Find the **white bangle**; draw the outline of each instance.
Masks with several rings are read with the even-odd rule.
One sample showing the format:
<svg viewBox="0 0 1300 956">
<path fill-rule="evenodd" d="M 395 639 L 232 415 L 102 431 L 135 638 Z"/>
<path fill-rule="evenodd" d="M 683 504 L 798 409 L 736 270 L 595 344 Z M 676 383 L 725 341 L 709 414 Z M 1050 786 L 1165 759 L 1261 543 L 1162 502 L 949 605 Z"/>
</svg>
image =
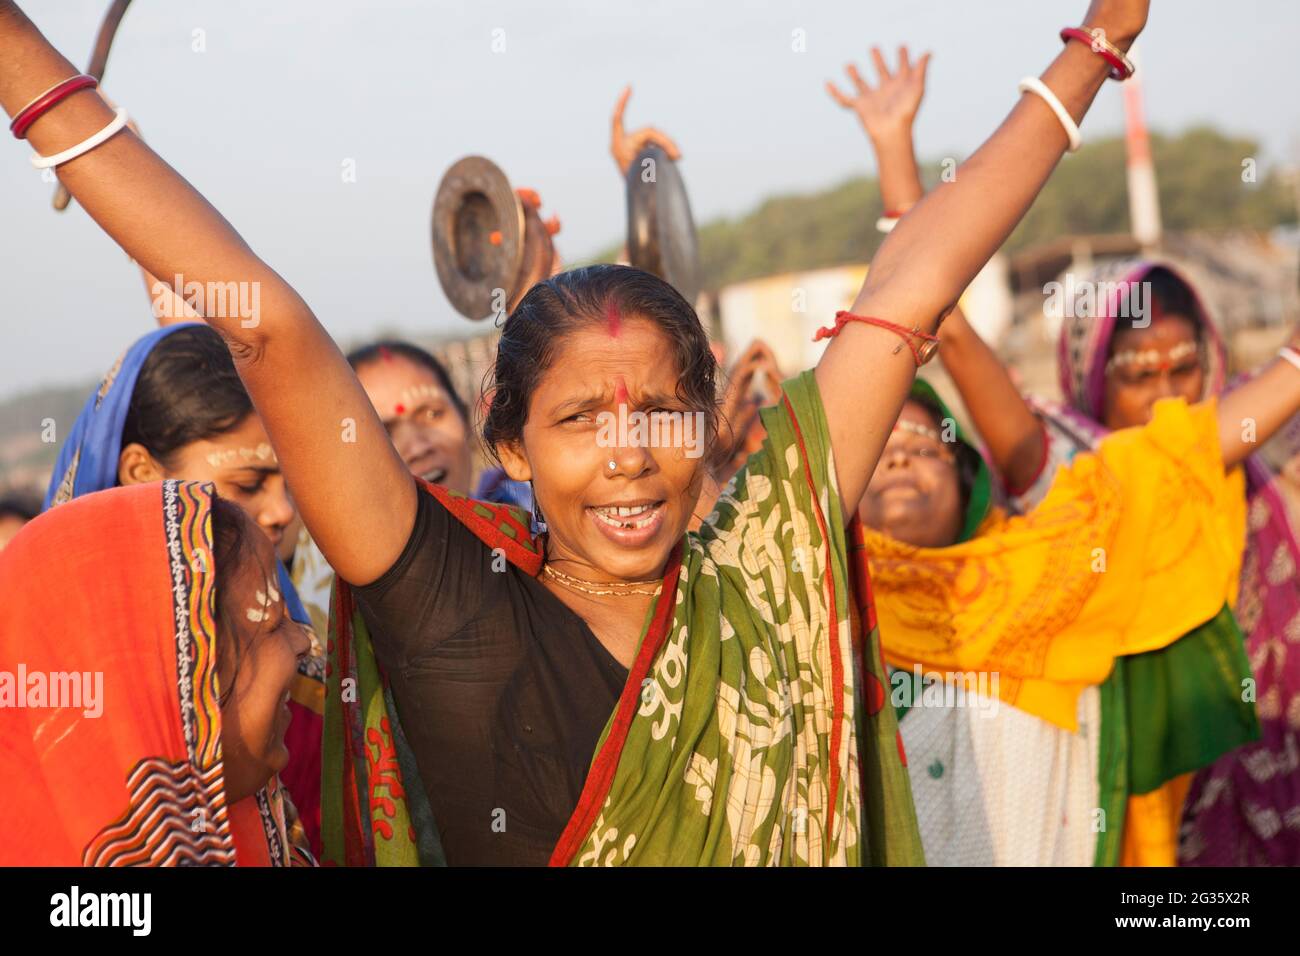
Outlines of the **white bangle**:
<svg viewBox="0 0 1300 956">
<path fill-rule="evenodd" d="M 1030 76 L 1021 80 L 1018 85 L 1018 89 L 1022 92 L 1032 92 L 1041 98 L 1054 112 L 1065 131 L 1069 140 L 1069 152 L 1076 152 L 1082 144 L 1082 138 L 1077 124 L 1054 93 L 1040 79 Z"/>
<path fill-rule="evenodd" d="M 1278 349 L 1278 357 L 1282 358 L 1300 370 L 1300 354 L 1293 348 L 1289 346 L 1284 346 Z"/>
<path fill-rule="evenodd" d="M 882 217 L 877 220 L 876 227 L 879 232 L 887 234 L 891 232 L 898 223 L 899 219 L 891 217 Z"/>
<path fill-rule="evenodd" d="M 127 110 L 119 106 L 115 110 L 115 118 L 107 126 L 80 143 L 54 155 L 43 157 L 34 153 L 31 158 L 32 165 L 39 170 L 58 166 L 93 150 L 125 127 L 128 121 Z"/>
</svg>

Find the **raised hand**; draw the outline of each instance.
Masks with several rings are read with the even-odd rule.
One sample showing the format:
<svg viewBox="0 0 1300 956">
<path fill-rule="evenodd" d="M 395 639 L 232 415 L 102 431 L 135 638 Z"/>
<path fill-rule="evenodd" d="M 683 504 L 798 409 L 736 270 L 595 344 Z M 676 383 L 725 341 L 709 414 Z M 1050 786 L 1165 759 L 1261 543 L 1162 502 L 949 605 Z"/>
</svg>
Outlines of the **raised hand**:
<svg viewBox="0 0 1300 956">
<path fill-rule="evenodd" d="M 879 47 L 872 47 L 871 55 L 877 71 L 878 83 L 874 88 L 865 81 L 855 64 L 847 65 L 846 72 L 855 89 L 853 95 L 846 95 L 832 82 L 828 81 L 826 87 L 831 96 L 842 106 L 855 112 L 870 137 L 874 140 L 893 135 L 908 135 L 924 94 L 926 74 L 930 58 L 930 53 L 923 54 L 916 64 L 911 63 L 907 46 L 900 46 L 897 69 L 891 72 Z"/>
<path fill-rule="evenodd" d="M 674 162 L 681 158 L 681 153 L 674 141 L 659 129 L 652 127 L 643 127 L 630 133 L 624 130 L 624 112 L 632 91 L 630 84 L 622 91 L 612 116 L 611 153 L 621 174 L 626 175 L 628 169 L 638 153 L 647 145 L 652 144 L 660 146 Z"/>
</svg>

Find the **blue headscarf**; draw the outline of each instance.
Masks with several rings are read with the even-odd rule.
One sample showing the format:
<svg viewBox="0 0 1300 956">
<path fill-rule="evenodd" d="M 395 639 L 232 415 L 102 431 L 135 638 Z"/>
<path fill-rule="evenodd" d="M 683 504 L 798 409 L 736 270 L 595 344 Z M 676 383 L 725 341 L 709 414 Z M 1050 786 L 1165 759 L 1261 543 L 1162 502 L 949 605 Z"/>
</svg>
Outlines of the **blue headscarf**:
<svg viewBox="0 0 1300 956">
<path fill-rule="evenodd" d="M 43 504 L 43 511 L 77 497 L 117 486 L 123 432 L 134 389 L 143 365 L 155 346 L 169 335 L 181 329 L 198 326 L 203 323 L 181 323 L 160 328 L 137 340 L 113 366 L 87 400 L 59 454 Z M 281 591 L 292 620 L 310 625 L 310 619 L 282 562 L 277 559 L 277 574 Z"/>
<path fill-rule="evenodd" d="M 85 494 L 116 486 L 123 430 L 137 379 L 147 357 L 158 343 L 177 330 L 193 326 L 198 323 L 186 323 L 163 327 L 139 339 L 111 368 L 86 402 L 59 454 L 44 501 L 43 510 Z"/>
</svg>

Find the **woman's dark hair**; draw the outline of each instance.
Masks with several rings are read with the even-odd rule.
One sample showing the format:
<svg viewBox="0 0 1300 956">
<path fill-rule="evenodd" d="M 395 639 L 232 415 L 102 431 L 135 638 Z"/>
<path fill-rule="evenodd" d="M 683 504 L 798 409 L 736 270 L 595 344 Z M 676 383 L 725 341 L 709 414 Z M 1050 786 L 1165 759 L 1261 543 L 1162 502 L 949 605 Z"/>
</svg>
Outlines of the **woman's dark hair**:
<svg viewBox="0 0 1300 956">
<path fill-rule="evenodd" d="M 483 388 L 489 409 L 483 427 L 483 440 L 494 457 L 497 443 L 519 440 L 527 419 L 531 398 L 543 374 L 551 367 L 558 347 L 569 333 L 589 325 L 638 318 L 653 322 L 669 339 L 669 357 L 680 373 L 676 396 L 692 410 L 705 412 L 710 445 L 716 436 L 718 410 L 715 386 L 716 363 L 703 327 L 692 305 L 670 284 L 647 272 L 627 266 L 595 265 L 560 273 L 534 285 L 503 324 L 494 366 Z"/>
<path fill-rule="evenodd" d="M 230 699 L 242 655 L 237 636 L 239 632 L 239 610 L 232 598 L 230 585 L 242 563 L 253 558 L 256 553 L 247 534 L 249 523 L 239 506 L 214 494 L 211 511 L 213 543 L 212 554 L 218 631 L 217 652 L 219 671 L 232 674 L 228 686 L 221 687 L 219 703 L 223 705 Z"/>
<path fill-rule="evenodd" d="M 13 492 L 0 497 L 0 519 L 7 518 L 16 518 L 24 522 L 31 521 L 40 513 L 40 501 L 33 496 L 17 492 Z"/>
<path fill-rule="evenodd" d="M 466 404 L 454 387 L 446 369 L 432 354 L 413 344 L 398 340 L 383 340 L 354 349 L 347 356 L 347 360 L 355 372 L 359 371 L 362 367 L 383 359 L 387 353 L 399 355 L 431 372 L 450 399 L 463 421 L 469 425 L 469 414 Z"/>
<path fill-rule="evenodd" d="M 978 451 L 964 441 L 957 439 L 951 443 L 954 447 L 960 494 L 961 512 L 964 521 L 976 480 L 983 461 Z M 936 430 L 942 434 L 945 420 L 950 417 L 943 407 L 926 395 L 910 395 L 909 400 L 922 407 L 932 419 Z"/>
<path fill-rule="evenodd" d="M 1114 333 L 1140 328 L 1145 328 L 1154 315 L 1180 316 L 1190 323 L 1194 329 L 1198 343 L 1203 342 L 1205 335 L 1204 324 L 1207 320 L 1193 291 L 1186 281 L 1168 268 L 1157 266 L 1149 271 L 1142 281 L 1148 285 L 1147 313 L 1143 316 L 1130 315 L 1117 318 L 1114 328 Z M 1114 338 L 1112 334 L 1111 351 L 1114 347 Z"/>
<path fill-rule="evenodd" d="M 159 463 L 168 464 L 179 449 L 194 442 L 215 437 L 239 425 L 253 410 L 253 405 L 235 369 L 228 348 L 218 334 L 208 326 L 198 325 L 174 331 L 157 343 L 143 363 L 129 404 L 122 435 L 122 446 L 139 442 Z"/>
</svg>

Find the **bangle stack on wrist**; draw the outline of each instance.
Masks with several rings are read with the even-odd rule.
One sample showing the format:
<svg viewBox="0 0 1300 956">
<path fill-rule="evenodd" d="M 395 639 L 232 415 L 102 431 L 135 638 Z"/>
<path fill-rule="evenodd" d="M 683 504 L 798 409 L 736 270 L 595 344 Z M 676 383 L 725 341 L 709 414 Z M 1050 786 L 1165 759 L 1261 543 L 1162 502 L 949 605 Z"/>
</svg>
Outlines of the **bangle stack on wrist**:
<svg viewBox="0 0 1300 956">
<path fill-rule="evenodd" d="M 1117 47 L 1106 38 L 1105 30 L 1099 27 L 1065 27 L 1060 32 L 1061 41 L 1067 43 L 1075 41 L 1087 44 L 1092 51 L 1106 61 L 1110 68 L 1110 78 L 1125 81 L 1134 74 L 1135 68 L 1131 60 Z M 1033 93 L 1042 99 L 1054 112 L 1069 138 L 1069 152 L 1076 152 L 1083 142 L 1077 124 L 1056 95 L 1037 77 L 1026 77 L 1019 82 L 1019 91 Z"/>
<path fill-rule="evenodd" d="M 97 88 L 98 82 L 96 78 L 87 74 L 79 74 L 57 83 L 35 98 L 15 114 L 9 128 L 16 138 L 24 139 L 30 127 L 42 116 L 72 95 L 83 90 Z M 31 164 L 38 169 L 56 167 L 89 152 L 109 139 L 127 125 L 128 119 L 127 111 L 123 108 L 115 108 L 115 117 L 109 124 L 76 145 L 50 156 L 32 155 Z"/>
</svg>

